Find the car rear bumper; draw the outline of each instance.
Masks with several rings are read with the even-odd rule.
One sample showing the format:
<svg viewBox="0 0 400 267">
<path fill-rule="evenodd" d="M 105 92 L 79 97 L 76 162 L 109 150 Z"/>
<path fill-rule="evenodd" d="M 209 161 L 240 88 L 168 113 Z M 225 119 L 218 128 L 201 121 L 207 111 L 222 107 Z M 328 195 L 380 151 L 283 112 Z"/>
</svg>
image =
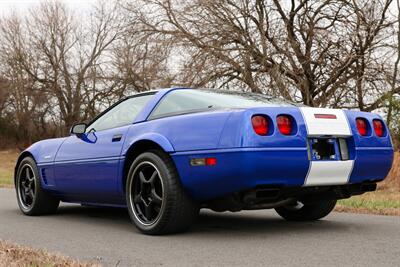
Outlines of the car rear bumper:
<svg viewBox="0 0 400 267">
<path fill-rule="evenodd" d="M 310 161 L 306 147 L 302 148 L 249 148 L 227 149 L 180 152 L 170 154 L 177 168 L 183 186 L 194 199 L 201 201 L 225 196 L 233 193 L 240 192 L 263 186 L 293 187 L 324 186 L 351 184 L 383 180 L 387 175 L 391 167 L 393 159 L 393 149 L 389 147 L 371 147 L 357 148 L 354 157 L 348 161 L 329 161 L 325 163 L 318 161 Z M 190 166 L 190 160 L 194 158 L 206 158 L 215 157 L 218 163 L 214 166 Z"/>
</svg>

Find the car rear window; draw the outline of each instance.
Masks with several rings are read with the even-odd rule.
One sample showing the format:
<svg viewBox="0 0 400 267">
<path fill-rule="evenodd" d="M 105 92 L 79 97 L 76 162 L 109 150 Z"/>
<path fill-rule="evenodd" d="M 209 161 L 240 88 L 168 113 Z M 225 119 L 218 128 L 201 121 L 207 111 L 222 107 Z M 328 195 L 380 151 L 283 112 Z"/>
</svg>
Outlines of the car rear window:
<svg viewBox="0 0 400 267">
<path fill-rule="evenodd" d="M 150 119 L 152 119 L 169 116 L 188 113 L 198 112 L 211 109 L 232 108 L 264 107 L 291 106 L 297 106 L 295 104 L 276 98 L 261 94 L 229 91 L 205 90 L 183 89 L 185 90 L 174 90 L 168 93 L 160 102 L 156 107 L 150 116 Z"/>
</svg>

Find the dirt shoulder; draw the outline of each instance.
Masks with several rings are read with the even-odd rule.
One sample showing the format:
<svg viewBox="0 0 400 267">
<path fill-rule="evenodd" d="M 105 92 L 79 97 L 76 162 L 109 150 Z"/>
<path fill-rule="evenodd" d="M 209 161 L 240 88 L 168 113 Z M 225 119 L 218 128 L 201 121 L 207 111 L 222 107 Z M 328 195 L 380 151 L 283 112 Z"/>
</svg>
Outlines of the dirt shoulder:
<svg viewBox="0 0 400 267">
<path fill-rule="evenodd" d="M 43 266 L 56 267 L 60 266 L 71 267 L 89 267 L 100 266 L 99 264 L 91 263 L 85 263 L 79 262 L 67 257 L 60 255 L 55 254 L 51 254 L 43 250 L 36 250 L 29 248 L 13 244 L 0 240 L 0 267 L 26 267 Z"/>
</svg>

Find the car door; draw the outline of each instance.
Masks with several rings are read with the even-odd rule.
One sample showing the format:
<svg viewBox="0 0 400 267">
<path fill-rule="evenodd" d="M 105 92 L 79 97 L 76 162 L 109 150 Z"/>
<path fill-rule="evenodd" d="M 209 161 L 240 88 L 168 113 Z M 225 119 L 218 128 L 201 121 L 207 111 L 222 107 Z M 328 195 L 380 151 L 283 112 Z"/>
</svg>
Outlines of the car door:
<svg viewBox="0 0 400 267">
<path fill-rule="evenodd" d="M 109 109 L 90 124 L 88 126 L 85 134 L 79 136 L 73 135 L 67 138 L 60 148 L 55 159 L 55 166 L 54 170 L 56 187 L 58 192 L 63 195 L 71 201 L 83 201 L 99 203 L 117 203 L 120 199 L 117 192 L 118 177 L 120 176 L 119 167 L 122 147 L 127 133 L 135 118 L 153 95 L 147 94 L 126 99 Z"/>
</svg>

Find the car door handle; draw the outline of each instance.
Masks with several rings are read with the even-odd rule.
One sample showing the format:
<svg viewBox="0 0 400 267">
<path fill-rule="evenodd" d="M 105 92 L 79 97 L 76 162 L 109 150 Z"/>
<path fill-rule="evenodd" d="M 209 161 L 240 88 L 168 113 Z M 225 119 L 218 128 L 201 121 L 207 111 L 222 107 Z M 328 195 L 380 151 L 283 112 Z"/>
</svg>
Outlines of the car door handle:
<svg viewBox="0 0 400 267">
<path fill-rule="evenodd" d="M 117 142 L 121 141 L 123 135 L 121 134 L 117 134 L 113 136 L 112 141 L 113 142 Z"/>
</svg>

